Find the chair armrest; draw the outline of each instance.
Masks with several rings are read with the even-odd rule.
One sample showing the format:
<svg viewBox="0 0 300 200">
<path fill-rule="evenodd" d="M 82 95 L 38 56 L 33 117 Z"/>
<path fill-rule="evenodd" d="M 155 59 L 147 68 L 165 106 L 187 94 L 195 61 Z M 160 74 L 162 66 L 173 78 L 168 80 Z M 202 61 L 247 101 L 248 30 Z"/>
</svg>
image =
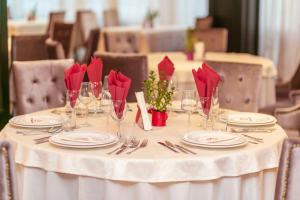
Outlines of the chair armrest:
<svg viewBox="0 0 300 200">
<path fill-rule="evenodd" d="M 300 103 L 300 90 L 291 90 L 289 93 L 289 98 L 293 103 L 294 104 Z"/>
<path fill-rule="evenodd" d="M 291 107 L 283 108 L 277 108 L 275 111 L 275 116 L 277 119 L 278 124 L 282 126 L 285 130 L 286 129 L 300 130 L 300 104 L 298 104 L 296 105 Z"/>
<path fill-rule="evenodd" d="M 63 47 L 61 43 L 57 41 L 53 40 L 50 38 L 48 38 L 45 42 L 45 43 L 47 50 L 49 59 L 65 59 L 65 55 Z"/>
</svg>

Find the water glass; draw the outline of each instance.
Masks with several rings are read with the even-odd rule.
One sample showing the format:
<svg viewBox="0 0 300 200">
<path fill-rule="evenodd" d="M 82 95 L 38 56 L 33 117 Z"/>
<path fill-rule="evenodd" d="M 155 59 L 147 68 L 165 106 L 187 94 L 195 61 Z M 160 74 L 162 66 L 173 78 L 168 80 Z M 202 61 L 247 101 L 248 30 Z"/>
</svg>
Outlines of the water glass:
<svg viewBox="0 0 300 200">
<path fill-rule="evenodd" d="M 85 115 L 85 122 L 80 126 L 89 126 L 87 119 L 89 110 L 88 107 L 88 105 L 92 102 L 93 98 L 93 96 L 89 82 L 84 82 L 81 84 L 81 88 L 79 92 L 79 98 L 80 102 L 84 105 Z"/>
<path fill-rule="evenodd" d="M 188 132 L 190 129 L 190 117 L 191 115 L 195 110 L 197 106 L 196 96 L 196 92 L 193 90 L 184 90 L 182 94 L 181 107 L 181 109 L 187 112 L 188 116 Z"/>
<path fill-rule="evenodd" d="M 117 122 L 118 128 L 117 135 L 119 139 L 122 139 L 121 128 L 121 123 L 125 118 L 126 113 L 127 111 L 127 107 L 126 100 L 112 100 L 111 109 L 111 115 L 112 119 L 116 121 Z"/>
</svg>

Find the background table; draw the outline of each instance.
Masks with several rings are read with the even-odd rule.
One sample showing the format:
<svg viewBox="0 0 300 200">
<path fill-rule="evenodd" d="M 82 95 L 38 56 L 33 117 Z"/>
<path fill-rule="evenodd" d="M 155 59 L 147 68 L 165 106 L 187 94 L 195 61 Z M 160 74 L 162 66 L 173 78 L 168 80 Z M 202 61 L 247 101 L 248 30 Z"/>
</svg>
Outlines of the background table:
<svg viewBox="0 0 300 200">
<path fill-rule="evenodd" d="M 135 112 L 128 112 L 123 128 L 126 134 L 132 134 L 140 138 L 149 138 L 149 144 L 146 148 L 139 150 L 131 155 L 124 154 L 120 155 L 109 155 L 105 154 L 116 146 L 111 147 L 82 150 L 78 150 L 55 147 L 48 143 L 35 145 L 33 139 L 42 136 L 24 136 L 16 134 L 16 128 L 7 125 L 2 132 L 3 136 L 12 142 L 15 147 L 15 158 L 17 165 L 18 182 L 21 199 L 26 200 L 38 200 L 43 199 L 52 200 L 74 200 L 103 199 L 116 200 L 121 198 L 133 200 L 138 199 L 148 200 L 157 199 L 187 200 L 201 197 L 203 199 L 228 199 L 232 200 L 255 199 L 273 199 L 276 179 L 276 169 L 278 165 L 282 141 L 286 136 L 283 130 L 277 125 L 272 133 L 251 133 L 251 135 L 264 138 L 264 144 L 252 144 L 239 148 L 214 150 L 202 148 L 189 147 L 198 153 L 198 155 L 176 154 L 157 144 L 157 141 L 169 140 L 173 142 L 180 142 L 180 138 L 186 131 L 187 115 L 170 113 L 167 127 L 159 128 L 146 132 L 137 127 L 133 127 Z M 89 121 L 93 126 L 77 130 L 94 130 L 98 131 L 107 129 L 105 117 L 90 117 Z M 199 115 L 192 115 L 192 129 L 201 129 L 200 124 L 201 119 Z M 115 123 L 110 120 L 110 131 L 116 131 Z M 223 124 L 218 124 L 219 129 L 225 128 Z"/>
<path fill-rule="evenodd" d="M 258 98 L 259 108 L 262 108 L 271 105 L 275 104 L 276 100 L 275 85 L 276 84 L 277 70 L 273 63 L 270 59 L 243 53 L 231 53 L 211 52 L 207 52 L 204 57 L 204 60 L 217 61 L 245 63 L 257 64 L 261 64 L 263 68 L 262 73 L 262 80 Z M 192 69 L 196 69 L 202 65 L 202 61 L 187 61 L 185 54 L 178 52 L 165 52 L 163 53 L 151 53 L 147 54 L 148 58 L 148 64 L 149 70 L 153 70 L 157 71 L 157 66 L 160 61 L 167 55 L 173 62 L 175 66 L 175 75 L 179 84 L 179 88 L 186 89 L 195 88 L 195 83 L 192 74 Z"/>
</svg>

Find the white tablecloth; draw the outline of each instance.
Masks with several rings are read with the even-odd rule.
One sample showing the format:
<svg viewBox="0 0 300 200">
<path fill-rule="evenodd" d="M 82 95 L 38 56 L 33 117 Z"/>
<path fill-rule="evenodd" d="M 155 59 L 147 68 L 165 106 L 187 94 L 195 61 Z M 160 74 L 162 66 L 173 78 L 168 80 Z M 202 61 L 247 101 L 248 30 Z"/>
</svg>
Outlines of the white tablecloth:
<svg viewBox="0 0 300 200">
<path fill-rule="evenodd" d="M 259 97 L 259 108 L 262 108 L 271 105 L 275 104 L 276 100 L 275 86 L 276 82 L 277 70 L 273 63 L 270 59 L 243 53 L 231 53 L 211 52 L 207 52 L 204 58 L 205 60 L 218 61 L 226 61 L 242 63 L 246 63 L 261 64 L 263 68 L 262 73 L 262 83 L 260 88 Z M 148 53 L 148 64 L 149 70 L 153 70 L 157 71 L 157 66 L 160 61 L 167 55 L 173 62 L 175 66 L 175 75 L 179 84 L 179 88 L 184 89 L 188 89 L 196 87 L 192 75 L 192 69 L 197 69 L 202 63 L 202 61 L 187 61 L 185 54 L 178 52 L 165 52 L 163 53 Z"/>
<path fill-rule="evenodd" d="M 35 20 L 31 21 L 23 20 L 8 20 L 8 34 L 9 36 L 14 35 L 19 35 L 38 34 L 46 34 L 47 24 L 48 23 L 47 20 Z"/>
<path fill-rule="evenodd" d="M 149 138 L 149 145 L 145 148 L 140 150 L 131 155 L 123 154 L 118 156 L 114 155 L 109 156 L 105 153 L 116 147 L 110 147 L 87 150 L 78 150 L 59 148 L 47 143 L 34 145 L 33 139 L 41 136 L 24 136 L 16 134 L 16 128 L 7 125 L 2 131 L 3 135 L 15 145 L 15 159 L 18 165 L 18 172 L 20 192 L 24 199 L 58 199 L 80 199 L 117 199 L 121 196 L 125 199 L 193 199 L 200 196 L 206 199 L 225 199 L 224 195 L 230 199 L 272 199 L 274 194 L 275 180 L 282 140 L 286 137 L 285 133 L 278 125 L 273 133 L 251 133 L 251 135 L 264 138 L 264 143 L 257 145 L 250 144 L 242 148 L 215 150 L 190 147 L 199 154 L 195 155 L 176 154 L 155 143 L 167 139 L 174 142 L 179 142 L 186 129 L 186 115 L 172 113 L 169 117 L 168 126 L 163 128 L 157 128 L 146 133 L 137 127 L 132 127 L 135 112 L 128 112 L 123 128 L 125 134 L 132 134 L 140 138 Z M 91 126 L 80 130 L 106 130 L 105 118 L 90 117 Z M 200 116 L 192 115 L 192 129 L 200 129 Z M 109 126 L 111 131 L 115 131 L 115 124 L 111 121 Z M 225 125 L 219 124 L 220 129 Z"/>
</svg>

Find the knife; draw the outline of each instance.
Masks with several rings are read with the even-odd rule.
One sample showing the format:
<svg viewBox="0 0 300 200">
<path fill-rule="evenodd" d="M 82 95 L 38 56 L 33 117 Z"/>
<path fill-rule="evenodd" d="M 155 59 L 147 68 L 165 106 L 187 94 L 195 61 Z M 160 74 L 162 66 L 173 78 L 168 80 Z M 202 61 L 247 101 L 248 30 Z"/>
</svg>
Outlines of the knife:
<svg viewBox="0 0 300 200">
<path fill-rule="evenodd" d="M 174 145 L 170 142 L 166 140 L 165 139 L 165 144 L 169 146 L 169 147 L 176 148 L 182 152 L 186 154 L 189 153 L 187 152 L 183 149 L 175 145 Z"/>
<path fill-rule="evenodd" d="M 169 146 L 162 142 L 159 142 L 157 143 L 171 150 L 176 153 L 180 153 L 177 151 L 173 148 Z"/>
</svg>

